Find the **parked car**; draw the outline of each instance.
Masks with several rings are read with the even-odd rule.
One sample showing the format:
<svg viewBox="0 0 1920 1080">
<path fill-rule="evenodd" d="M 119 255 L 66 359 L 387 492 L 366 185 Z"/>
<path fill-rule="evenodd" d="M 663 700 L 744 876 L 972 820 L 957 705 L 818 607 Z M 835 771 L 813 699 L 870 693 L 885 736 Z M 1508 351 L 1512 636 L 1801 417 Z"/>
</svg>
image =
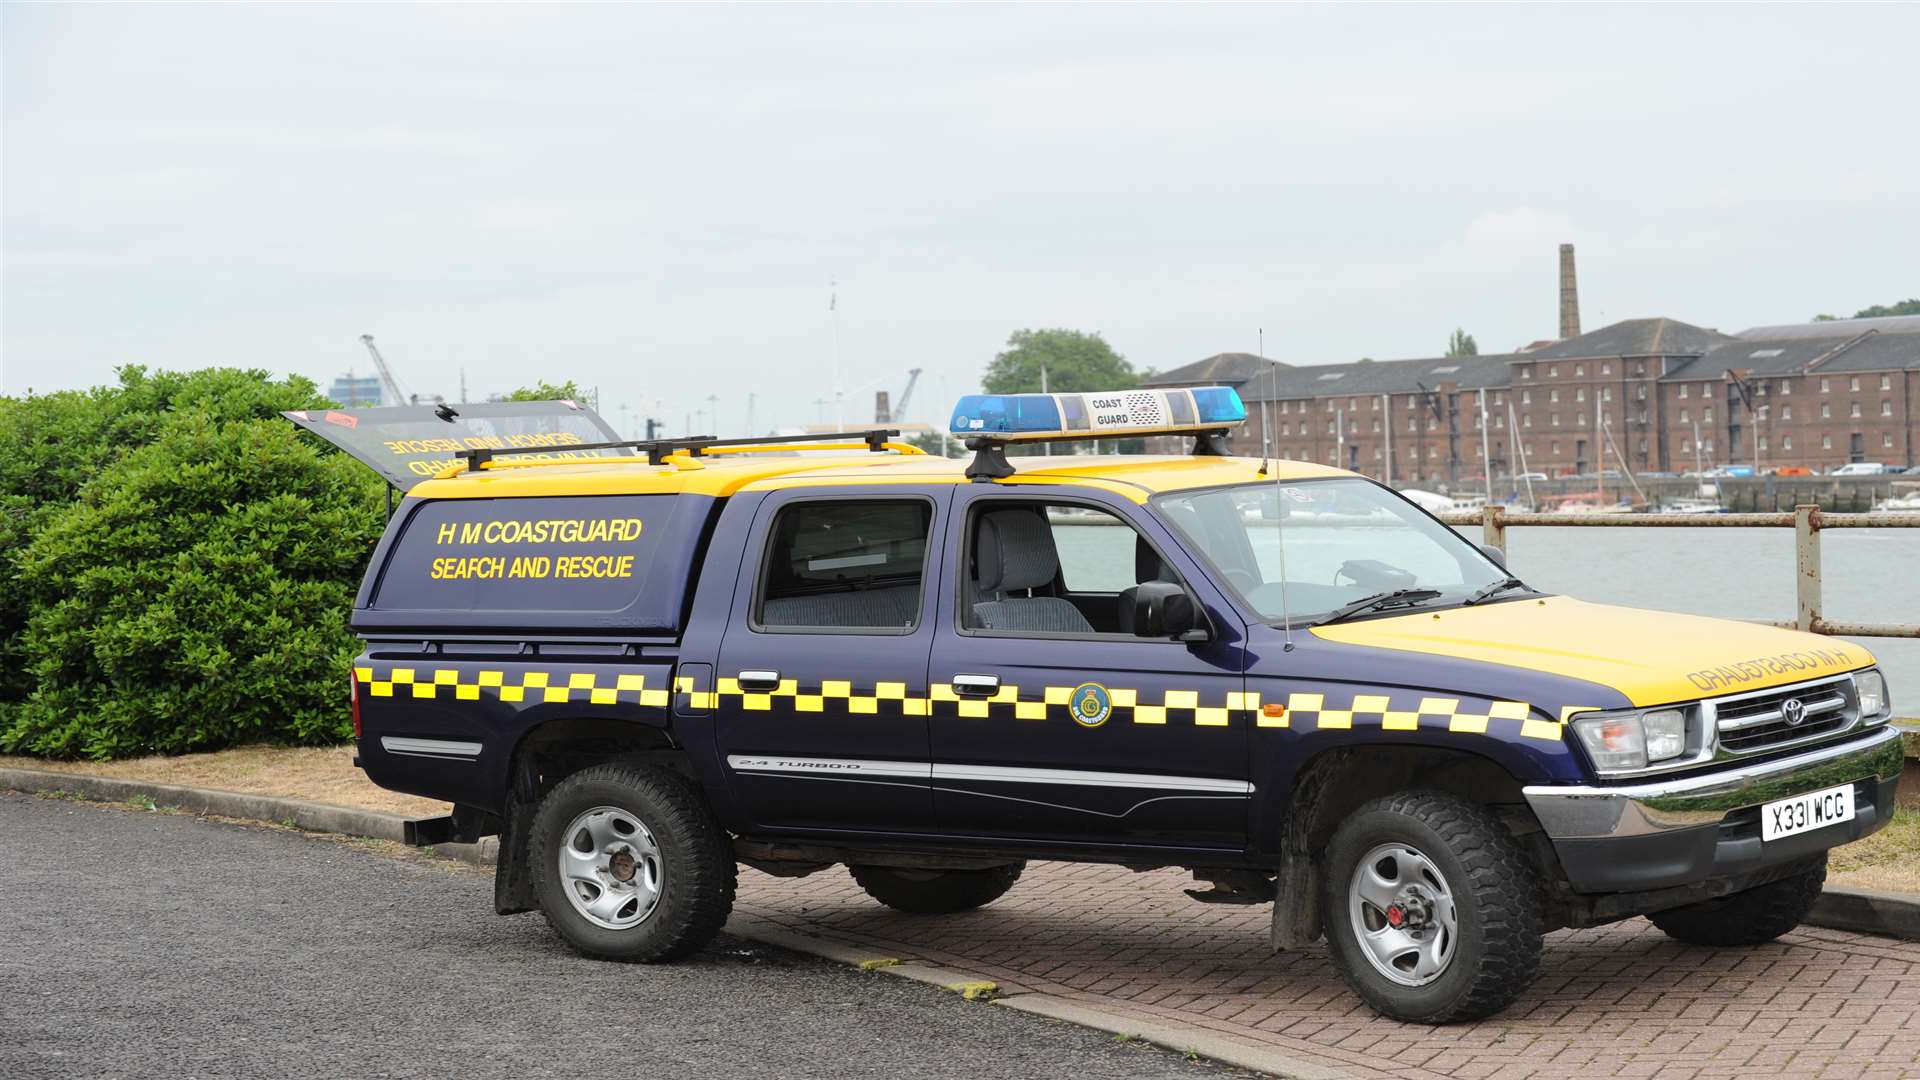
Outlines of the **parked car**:
<svg viewBox="0 0 1920 1080">
<path fill-rule="evenodd" d="M 376 785 L 454 804 L 451 815 L 408 822 L 407 841 L 422 845 L 499 837 L 494 910 L 538 910 L 584 956 L 651 963 L 696 953 L 727 921 L 739 866 L 787 878 L 846 869 L 877 903 L 922 917 L 980 909 L 1015 888 L 1030 858 L 1189 869 L 1206 904 L 1272 905 L 1272 947 L 1303 948 L 1324 936 L 1332 965 L 1369 1007 L 1396 1019 L 1430 1024 L 1488 1016 L 1528 993 L 1548 931 L 1646 916 L 1676 940 L 1721 949 L 1766 943 L 1795 928 L 1819 897 L 1830 850 L 1888 823 L 1905 757 L 1882 675 L 1863 645 L 1775 627 L 1583 602 L 1534 590 L 1509 574 L 1500 551 L 1472 543 L 1378 482 L 1321 464 L 1219 455 L 1246 412 L 1230 389 L 962 397 L 949 426 L 976 453 L 971 463 L 930 457 L 880 431 L 756 440 L 652 440 L 600 459 L 533 432 L 490 441 L 423 407 L 297 414 L 403 488 L 350 614 L 364 645 L 348 677 L 358 762 Z M 1086 439 L 1088 433 L 1195 436 L 1193 457 L 1005 456 L 1012 442 Z M 424 441 L 458 459 L 424 480 L 395 456 Z M 1582 974 L 1571 960 L 1554 974 L 1553 995 L 1578 995 Z M 839 442 L 836 457 L 799 456 L 809 439 Z"/>
<path fill-rule="evenodd" d="M 1520 481 L 1546 481 L 1550 478 L 1544 473 L 1538 472 L 1527 472 L 1516 475 L 1516 479 Z"/>
<path fill-rule="evenodd" d="M 1828 475 L 1838 477 L 1867 477 L 1884 475 L 1892 471 L 1890 467 L 1882 463 L 1870 462 L 1854 462 L 1839 466 L 1830 471 Z"/>
</svg>

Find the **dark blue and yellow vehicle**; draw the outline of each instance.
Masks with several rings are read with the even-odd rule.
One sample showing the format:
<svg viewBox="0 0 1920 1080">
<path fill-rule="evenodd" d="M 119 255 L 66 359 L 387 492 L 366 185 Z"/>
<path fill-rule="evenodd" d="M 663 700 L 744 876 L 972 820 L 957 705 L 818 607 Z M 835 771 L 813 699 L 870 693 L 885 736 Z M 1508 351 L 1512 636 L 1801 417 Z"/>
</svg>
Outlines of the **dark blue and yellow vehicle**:
<svg viewBox="0 0 1920 1080">
<path fill-rule="evenodd" d="M 1545 931 L 1646 915 L 1677 939 L 1727 947 L 1768 941 L 1798 924 L 1821 887 L 1828 850 L 1885 824 L 1903 759 L 1883 678 L 1861 646 L 1756 625 L 1604 606 L 1534 591 L 1507 573 L 1501 553 L 1469 542 L 1387 488 L 1332 467 L 1221 454 L 1245 412 L 1228 389 L 966 398 L 952 421 L 974 458 L 948 462 L 867 432 L 819 441 L 595 441 L 590 426 L 559 435 L 392 435 L 374 418 L 348 426 L 367 461 L 432 459 L 436 476 L 410 485 L 373 557 L 352 618 L 367 646 L 352 674 L 360 762 L 379 785 L 455 804 L 451 817 L 414 823 L 418 843 L 500 836 L 497 910 L 541 909 L 565 940 L 592 957 L 662 961 L 700 947 L 727 918 L 738 865 L 788 877 L 844 866 L 882 904 L 931 916 L 986 905 L 1013 887 L 1030 858 L 1191 868 L 1200 902 L 1273 904 L 1273 946 L 1301 947 L 1323 936 L 1354 991 L 1382 1013 L 1425 1023 L 1487 1015 L 1515 999 L 1535 972 Z M 1018 442 L 1192 433 L 1193 456 L 1006 456 Z"/>
</svg>

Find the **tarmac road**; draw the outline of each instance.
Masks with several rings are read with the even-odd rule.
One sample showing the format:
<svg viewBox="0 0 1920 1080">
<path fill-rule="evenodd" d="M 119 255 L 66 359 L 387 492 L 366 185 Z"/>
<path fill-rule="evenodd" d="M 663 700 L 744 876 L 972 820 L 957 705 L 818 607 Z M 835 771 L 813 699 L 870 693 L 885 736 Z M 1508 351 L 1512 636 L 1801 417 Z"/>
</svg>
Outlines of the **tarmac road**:
<svg viewBox="0 0 1920 1080">
<path fill-rule="evenodd" d="M 1031 1076 L 1087 1078 L 1221 1075 L 1224 1070 L 1080 1028 L 969 1002 L 939 990 L 726 937 L 681 964 L 649 967 L 591 962 L 568 952 L 536 913 L 501 919 L 491 913 L 491 876 L 441 860 L 397 858 L 346 843 L 270 829 L 0 792 L 0 1077 L 459 1077 L 645 1078 Z"/>
</svg>

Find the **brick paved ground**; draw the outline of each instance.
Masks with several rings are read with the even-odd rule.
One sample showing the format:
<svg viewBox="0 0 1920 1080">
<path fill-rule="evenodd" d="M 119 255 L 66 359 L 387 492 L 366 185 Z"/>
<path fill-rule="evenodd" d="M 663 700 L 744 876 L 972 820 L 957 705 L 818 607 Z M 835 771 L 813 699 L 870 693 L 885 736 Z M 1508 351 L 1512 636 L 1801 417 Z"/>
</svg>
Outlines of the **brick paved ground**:
<svg viewBox="0 0 1920 1080">
<path fill-rule="evenodd" d="M 871 902 L 840 869 L 792 881 L 743 870 L 738 916 L 776 928 L 863 946 L 875 954 L 977 972 L 998 982 L 1003 993 L 1043 992 L 1149 1023 L 1187 1025 L 1357 1077 L 1640 1077 L 1664 1080 L 1699 1077 L 1920 1077 L 1920 944 L 1810 928 L 1758 949 L 1718 951 L 1675 944 L 1644 921 L 1550 935 L 1539 979 L 1521 1003 L 1489 1022 L 1435 1029 L 1382 1021 L 1352 997 L 1332 970 L 1323 947 L 1274 957 L 1263 944 L 1268 907 L 1206 907 L 1179 891 L 1193 883 L 1177 870 L 1135 874 L 1122 868 L 1035 863 L 1008 897 L 981 911 L 935 918 L 900 915 Z"/>
</svg>

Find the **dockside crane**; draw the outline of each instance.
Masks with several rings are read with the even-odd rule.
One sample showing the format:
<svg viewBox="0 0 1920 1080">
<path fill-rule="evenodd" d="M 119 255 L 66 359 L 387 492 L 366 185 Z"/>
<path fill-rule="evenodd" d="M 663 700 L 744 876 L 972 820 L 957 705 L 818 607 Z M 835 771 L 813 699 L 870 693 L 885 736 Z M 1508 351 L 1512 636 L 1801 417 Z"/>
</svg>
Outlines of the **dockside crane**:
<svg viewBox="0 0 1920 1080">
<path fill-rule="evenodd" d="M 370 354 L 386 394 L 392 398 L 391 404 L 398 405 L 410 404 L 410 400 L 400 387 L 391 369 L 378 349 L 371 334 L 361 334 L 360 339 Z"/>
<path fill-rule="evenodd" d="M 924 369 L 914 368 L 909 370 L 907 383 L 897 400 L 889 404 L 887 392 L 881 391 L 876 394 L 876 419 L 883 423 L 895 421 L 903 417 L 918 379 Z"/>
<path fill-rule="evenodd" d="M 917 367 L 909 370 L 907 383 L 892 409 L 892 418 L 897 419 L 904 416 L 914 390 L 923 369 Z"/>
</svg>

